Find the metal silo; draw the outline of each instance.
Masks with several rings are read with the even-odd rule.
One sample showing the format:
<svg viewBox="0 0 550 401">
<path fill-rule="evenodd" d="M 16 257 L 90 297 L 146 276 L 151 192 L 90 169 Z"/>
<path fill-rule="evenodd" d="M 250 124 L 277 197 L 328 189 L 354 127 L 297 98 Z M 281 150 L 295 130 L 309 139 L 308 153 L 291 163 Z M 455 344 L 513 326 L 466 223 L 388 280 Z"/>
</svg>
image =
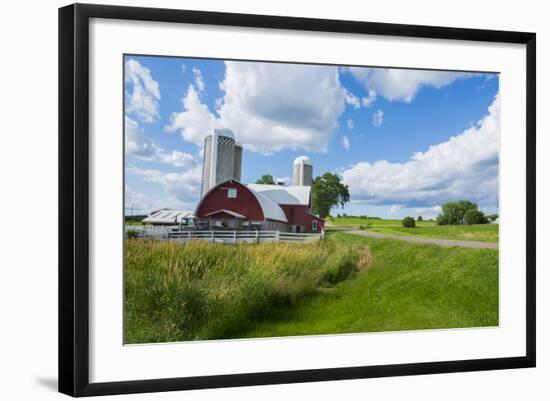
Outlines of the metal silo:
<svg viewBox="0 0 550 401">
<path fill-rule="evenodd" d="M 242 180 L 241 179 L 242 167 L 242 155 L 243 149 L 241 144 L 240 143 L 236 143 L 235 147 L 234 156 L 234 161 L 233 178 L 238 181 Z"/>
<path fill-rule="evenodd" d="M 235 136 L 231 130 L 227 129 L 215 129 L 212 134 L 205 138 L 202 186 L 201 195 L 203 195 L 216 185 L 220 183 L 231 179 L 235 179 L 236 162 L 235 158 L 236 148 Z M 242 158 L 242 148 L 240 148 L 240 153 L 238 157 L 239 163 Z M 240 175 L 240 163 L 238 174 Z"/>
<path fill-rule="evenodd" d="M 293 165 L 293 185 L 298 186 L 311 186 L 313 182 L 313 167 L 312 162 L 310 158 L 306 156 L 300 156 L 294 160 Z"/>
</svg>

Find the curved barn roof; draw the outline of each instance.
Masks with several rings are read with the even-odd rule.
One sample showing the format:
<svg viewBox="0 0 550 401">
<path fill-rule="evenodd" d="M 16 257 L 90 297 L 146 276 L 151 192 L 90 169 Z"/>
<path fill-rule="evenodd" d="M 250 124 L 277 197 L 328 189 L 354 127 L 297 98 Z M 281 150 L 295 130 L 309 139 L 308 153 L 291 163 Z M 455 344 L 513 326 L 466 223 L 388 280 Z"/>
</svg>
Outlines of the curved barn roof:
<svg viewBox="0 0 550 401">
<path fill-rule="evenodd" d="M 248 189 L 255 195 L 262 209 L 265 219 L 269 219 L 281 221 L 288 222 L 286 215 L 280 206 L 275 202 L 266 196 L 254 190 L 249 187 Z"/>
<path fill-rule="evenodd" d="M 310 202 L 311 186 L 284 186 L 278 185 L 256 184 L 248 184 L 247 186 L 254 191 L 263 195 L 280 205 L 303 205 L 308 206 Z"/>
<path fill-rule="evenodd" d="M 259 204 L 265 219 L 275 220 L 283 222 L 288 222 L 286 215 L 283 210 L 276 201 L 272 200 L 271 198 L 257 191 L 249 186 L 243 184 L 236 180 L 232 179 L 218 184 L 210 189 L 203 197 L 197 206 L 196 212 L 197 214 L 200 207 L 205 198 L 211 193 L 230 182 L 234 182 L 240 184 L 252 194 L 257 200 Z"/>
</svg>

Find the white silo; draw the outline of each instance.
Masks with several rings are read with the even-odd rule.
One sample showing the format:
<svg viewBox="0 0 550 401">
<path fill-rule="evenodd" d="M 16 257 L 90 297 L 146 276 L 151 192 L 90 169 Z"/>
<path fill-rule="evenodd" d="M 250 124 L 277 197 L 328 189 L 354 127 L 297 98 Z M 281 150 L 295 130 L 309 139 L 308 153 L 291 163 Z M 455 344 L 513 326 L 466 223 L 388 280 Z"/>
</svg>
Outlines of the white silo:
<svg viewBox="0 0 550 401">
<path fill-rule="evenodd" d="M 213 187 L 222 182 L 232 179 L 240 180 L 242 157 L 242 147 L 236 144 L 234 132 L 228 129 L 225 128 L 221 129 L 214 129 L 213 134 L 209 135 L 205 138 L 203 168 L 201 197 Z"/>
<path fill-rule="evenodd" d="M 306 156 L 300 156 L 294 160 L 293 165 L 293 185 L 298 186 L 311 186 L 313 182 L 313 167 L 312 162 L 310 158 Z"/>
</svg>

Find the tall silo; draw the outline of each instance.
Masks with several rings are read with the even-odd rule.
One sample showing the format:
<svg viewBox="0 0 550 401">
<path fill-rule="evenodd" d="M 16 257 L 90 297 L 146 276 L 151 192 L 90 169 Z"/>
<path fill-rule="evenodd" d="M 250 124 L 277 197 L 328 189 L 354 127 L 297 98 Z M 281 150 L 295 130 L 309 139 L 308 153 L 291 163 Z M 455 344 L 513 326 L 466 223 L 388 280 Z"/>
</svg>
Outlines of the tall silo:
<svg viewBox="0 0 550 401">
<path fill-rule="evenodd" d="M 205 138 L 202 184 L 201 194 L 202 196 L 217 184 L 232 179 L 237 179 L 236 174 L 240 180 L 242 153 L 242 147 L 236 145 L 235 136 L 231 130 L 225 128 L 223 129 L 214 129 L 213 133 Z"/>
<path fill-rule="evenodd" d="M 313 167 L 312 162 L 310 158 L 306 156 L 300 156 L 294 160 L 293 165 L 293 185 L 298 186 L 311 186 L 313 182 Z"/>
<path fill-rule="evenodd" d="M 233 178 L 238 181 L 242 180 L 241 179 L 242 167 L 242 155 L 243 151 L 242 144 L 241 144 L 237 142 L 235 146 L 234 157 L 234 163 Z"/>
</svg>

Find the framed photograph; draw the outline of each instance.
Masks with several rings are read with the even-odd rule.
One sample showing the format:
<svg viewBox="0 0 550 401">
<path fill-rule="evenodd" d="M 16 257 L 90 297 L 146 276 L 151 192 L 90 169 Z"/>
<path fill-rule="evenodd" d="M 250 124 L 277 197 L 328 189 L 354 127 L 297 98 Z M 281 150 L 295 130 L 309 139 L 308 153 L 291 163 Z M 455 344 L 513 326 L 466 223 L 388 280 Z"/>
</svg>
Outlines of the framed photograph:
<svg viewBox="0 0 550 401">
<path fill-rule="evenodd" d="M 208 12 L 77 4 L 59 9 L 59 391 L 74 396 L 84 396 L 535 367 L 535 33 L 531 33 Z"/>
</svg>

